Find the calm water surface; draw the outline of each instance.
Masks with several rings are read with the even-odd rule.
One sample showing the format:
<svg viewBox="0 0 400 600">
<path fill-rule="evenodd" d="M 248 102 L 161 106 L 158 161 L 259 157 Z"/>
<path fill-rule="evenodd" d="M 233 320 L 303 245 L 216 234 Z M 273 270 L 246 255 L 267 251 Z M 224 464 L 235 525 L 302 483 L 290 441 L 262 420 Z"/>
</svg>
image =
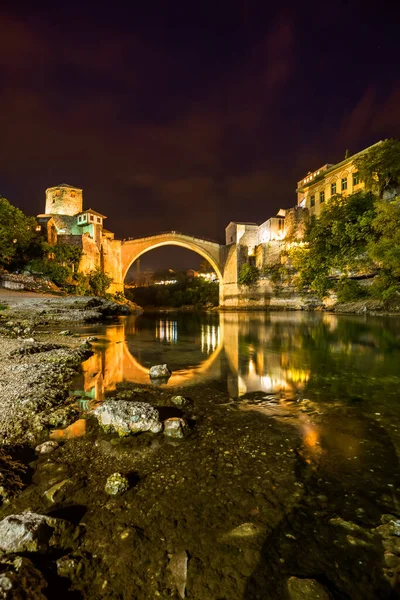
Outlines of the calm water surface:
<svg viewBox="0 0 400 600">
<path fill-rule="evenodd" d="M 184 491 L 192 498 L 190 510 L 177 489 L 161 492 L 156 483 L 142 498 L 158 489 L 157 503 L 160 519 L 174 520 L 168 512 L 171 501 L 177 503 L 176 531 L 168 534 L 178 548 L 181 543 L 189 554 L 187 597 L 218 599 L 284 598 L 287 579 L 291 576 L 315 578 L 326 586 L 334 598 L 398 598 L 392 588 L 398 566 L 394 557 L 390 568 L 385 562 L 385 541 L 373 530 L 381 524 L 382 515 L 399 515 L 400 319 L 306 313 L 274 313 L 144 314 L 101 327 L 92 325 L 79 330 L 82 334 L 98 336 L 94 356 L 83 364 L 83 374 L 77 383 L 89 408 L 129 384 L 150 384 L 148 370 L 151 365 L 167 362 L 173 374 L 167 383 L 154 389 L 162 395 L 172 390 L 196 399 L 198 410 L 194 436 L 182 446 L 160 450 L 160 460 L 147 470 L 154 475 L 154 468 L 188 470 Z M 249 522 L 261 527 L 264 535 L 228 543 L 234 528 Z M 85 436 L 85 415 L 68 431 L 59 436 Z M 154 511 L 154 498 L 147 511 Z M 197 455 L 199 468 L 192 460 Z"/>
</svg>

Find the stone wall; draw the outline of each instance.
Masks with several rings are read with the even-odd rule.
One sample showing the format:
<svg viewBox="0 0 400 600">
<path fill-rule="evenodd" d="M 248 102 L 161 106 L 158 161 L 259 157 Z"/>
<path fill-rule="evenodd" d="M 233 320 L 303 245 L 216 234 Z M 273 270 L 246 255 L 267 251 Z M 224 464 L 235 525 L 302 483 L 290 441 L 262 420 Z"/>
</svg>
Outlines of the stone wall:
<svg viewBox="0 0 400 600">
<path fill-rule="evenodd" d="M 88 235 L 89 234 L 85 234 L 81 237 L 82 243 L 82 248 L 83 254 L 80 262 L 79 269 L 80 273 L 87 274 L 91 271 L 97 268 L 101 268 L 100 250 L 95 240 Z"/>
<path fill-rule="evenodd" d="M 45 214 L 55 214 L 73 216 L 81 212 L 82 212 L 83 202 L 82 190 L 78 188 L 74 188 L 67 186 L 64 187 L 60 186 L 46 189 L 46 203 Z"/>
<path fill-rule="evenodd" d="M 102 268 L 107 276 L 112 277 L 113 281 L 109 289 L 109 293 L 124 292 L 124 286 L 122 276 L 121 245 L 121 240 L 113 240 L 103 237 L 102 240 Z"/>
</svg>

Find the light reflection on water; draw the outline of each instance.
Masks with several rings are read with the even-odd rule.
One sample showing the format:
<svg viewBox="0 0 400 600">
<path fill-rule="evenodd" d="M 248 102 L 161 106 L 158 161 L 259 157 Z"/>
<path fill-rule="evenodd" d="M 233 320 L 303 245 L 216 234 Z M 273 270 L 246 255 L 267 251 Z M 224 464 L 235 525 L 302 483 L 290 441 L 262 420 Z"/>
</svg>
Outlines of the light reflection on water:
<svg viewBox="0 0 400 600">
<path fill-rule="evenodd" d="M 398 366 L 400 362 L 400 319 L 393 319 L 337 316 L 328 314 L 283 313 L 239 313 L 183 314 L 133 317 L 105 326 L 89 326 L 80 331 L 85 335 L 94 334 L 98 336 L 93 356 L 83 363 L 83 374 L 77 386 L 82 392 L 81 407 L 83 415 L 123 382 L 151 384 L 148 371 L 152 364 L 167 363 L 173 373 L 166 386 L 180 388 L 202 384 L 224 390 L 235 402 L 236 409 L 276 418 L 296 426 L 303 440 L 304 459 L 312 464 L 314 460 L 320 464 L 328 453 L 334 454 L 339 451 L 342 460 L 357 461 L 363 450 L 361 440 L 368 437 L 369 418 L 374 425 L 384 426 L 396 437 L 399 412 L 397 397 L 400 381 Z M 83 424 L 62 433 L 53 432 L 53 436 L 70 437 L 84 435 Z"/>
<path fill-rule="evenodd" d="M 129 318 L 105 327 L 87 327 L 83 333 L 95 333 L 100 340 L 94 344 L 94 355 L 84 363 L 82 389 L 94 400 L 102 400 L 106 392 L 113 391 L 118 383 L 125 381 L 143 384 L 150 384 L 148 369 L 153 364 L 168 363 L 173 374 L 166 385 L 171 386 L 193 385 L 213 381 L 223 385 L 234 399 L 255 392 L 274 394 L 291 401 L 311 388 L 318 396 L 323 388 L 317 381 L 322 378 L 331 390 L 334 382 L 344 395 L 356 393 L 352 388 L 356 384 L 355 379 L 365 375 L 386 376 L 397 376 L 395 353 L 400 359 L 400 321 L 341 317 L 329 314 L 285 313 L 222 313 L 200 315 L 184 314 L 162 317 L 142 316 Z M 386 322 L 389 328 L 382 327 Z"/>
</svg>

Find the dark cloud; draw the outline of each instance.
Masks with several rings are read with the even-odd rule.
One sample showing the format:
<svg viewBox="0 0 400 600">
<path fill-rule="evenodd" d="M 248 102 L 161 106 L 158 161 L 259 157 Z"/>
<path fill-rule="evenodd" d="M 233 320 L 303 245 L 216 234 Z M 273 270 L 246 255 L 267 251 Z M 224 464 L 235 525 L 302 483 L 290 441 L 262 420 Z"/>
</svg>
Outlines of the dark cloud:
<svg viewBox="0 0 400 600">
<path fill-rule="evenodd" d="M 180 230 L 223 240 L 225 225 L 232 220 L 264 221 L 281 207 L 295 204 L 295 184 L 308 170 L 343 157 L 345 150 L 356 151 L 382 137 L 400 136 L 400 82 L 394 79 L 396 72 L 394 28 L 391 23 L 370 20 L 367 7 L 364 22 L 351 29 L 359 7 L 334 5 L 328 19 L 319 3 L 266 10 L 265 3 L 235 0 L 230 3 L 203 3 L 198 7 L 159 3 L 154 11 L 146 7 L 88 9 L 72 2 L 43 10 L 4 8 L 0 16 L 0 192 L 30 213 L 42 211 L 45 187 L 64 181 L 83 187 L 85 203 L 110 216 L 106 225 L 122 238 L 168 229 Z"/>
</svg>

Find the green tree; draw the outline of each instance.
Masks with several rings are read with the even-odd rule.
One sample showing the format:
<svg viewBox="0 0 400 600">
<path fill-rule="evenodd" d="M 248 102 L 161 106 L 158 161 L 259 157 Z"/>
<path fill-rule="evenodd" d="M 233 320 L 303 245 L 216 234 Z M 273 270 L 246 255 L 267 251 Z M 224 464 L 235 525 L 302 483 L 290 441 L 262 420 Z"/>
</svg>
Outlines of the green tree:
<svg viewBox="0 0 400 600">
<path fill-rule="evenodd" d="M 258 281 L 260 276 L 260 271 L 256 266 L 248 264 L 249 263 L 244 263 L 241 267 L 238 280 L 239 284 L 247 286 L 255 285 Z"/>
<path fill-rule="evenodd" d="M 384 191 L 400 187 L 400 141 L 393 139 L 388 139 L 376 145 L 356 159 L 354 163 L 359 173 L 360 180 L 364 182 L 367 189 L 373 190 L 380 198 Z"/>
<path fill-rule="evenodd" d="M 305 245 L 291 248 L 288 252 L 293 266 L 298 272 L 296 283 L 300 289 L 308 288 L 322 298 L 333 287 L 332 276 L 347 276 L 354 272 L 360 272 L 371 267 L 371 259 L 367 252 L 367 244 L 377 235 L 372 225 L 375 214 L 374 196 L 370 193 L 361 192 L 347 197 L 338 196 L 332 197 L 318 219 L 313 217 L 308 224 L 305 235 Z"/>
<path fill-rule="evenodd" d="M 112 278 L 106 275 L 101 269 L 97 268 L 89 273 L 89 284 L 92 292 L 97 296 L 104 296 L 106 293 L 108 288 L 112 282 Z"/>
<path fill-rule="evenodd" d="M 41 255 L 43 251 L 41 237 L 36 231 L 37 221 L 32 217 L 28 217 L 19 209 L 10 204 L 4 197 L 0 197 L 0 266 L 8 268 L 12 268 L 24 266 L 28 262 L 30 258 Z"/>
<path fill-rule="evenodd" d="M 376 215 L 372 223 L 372 226 L 376 234 L 375 238 L 370 241 L 368 245 L 368 252 L 372 259 L 376 262 L 379 269 L 378 275 L 375 279 L 373 289 L 377 296 L 385 300 L 389 300 L 400 292 L 400 203 L 398 198 L 392 202 L 382 201 L 376 203 Z"/>
</svg>

